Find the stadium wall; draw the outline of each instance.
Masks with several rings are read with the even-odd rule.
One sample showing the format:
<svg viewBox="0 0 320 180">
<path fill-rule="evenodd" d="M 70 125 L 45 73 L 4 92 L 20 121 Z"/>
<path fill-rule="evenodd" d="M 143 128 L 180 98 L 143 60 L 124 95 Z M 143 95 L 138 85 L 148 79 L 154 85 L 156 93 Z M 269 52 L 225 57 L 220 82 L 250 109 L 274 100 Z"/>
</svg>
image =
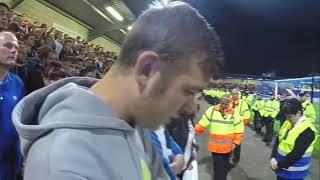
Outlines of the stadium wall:
<svg viewBox="0 0 320 180">
<path fill-rule="evenodd" d="M 4 2 L 6 4 L 10 7 L 12 7 L 14 4 L 15 3 L 14 0 L 1 0 L 0 2 Z"/>
<path fill-rule="evenodd" d="M 118 44 L 114 43 L 110 40 L 109 40 L 104 37 L 99 37 L 95 39 L 89 42 L 93 44 L 98 44 L 103 47 L 104 47 L 105 50 L 111 51 L 117 53 L 115 54 L 119 54 L 120 50 L 120 46 Z"/>
<path fill-rule="evenodd" d="M 67 33 L 73 36 L 78 35 L 86 39 L 89 31 L 88 29 L 70 19 L 64 16 L 59 13 L 35 0 L 25 0 L 15 8 L 14 11 L 20 14 L 26 14 L 27 18 L 33 22 L 36 21 L 47 24 L 49 28 L 56 26 L 56 30 L 57 28 L 59 31 L 59 27 L 64 27 L 63 31 L 69 31 L 65 33 Z"/>
</svg>

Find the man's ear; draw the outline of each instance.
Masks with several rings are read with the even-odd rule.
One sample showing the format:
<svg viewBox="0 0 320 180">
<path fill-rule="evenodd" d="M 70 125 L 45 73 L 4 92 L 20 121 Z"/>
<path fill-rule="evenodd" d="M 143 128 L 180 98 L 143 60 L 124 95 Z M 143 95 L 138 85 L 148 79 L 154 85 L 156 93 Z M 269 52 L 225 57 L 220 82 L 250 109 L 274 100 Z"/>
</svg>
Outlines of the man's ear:
<svg viewBox="0 0 320 180">
<path fill-rule="evenodd" d="M 303 115 L 302 111 L 299 111 L 295 114 L 301 116 Z"/>
<path fill-rule="evenodd" d="M 160 65 L 160 59 L 158 54 L 152 51 L 144 51 L 138 56 L 137 61 L 134 68 L 134 75 L 139 87 L 139 90 L 141 90 L 145 88 L 148 82 L 155 73 L 159 71 Z"/>
</svg>

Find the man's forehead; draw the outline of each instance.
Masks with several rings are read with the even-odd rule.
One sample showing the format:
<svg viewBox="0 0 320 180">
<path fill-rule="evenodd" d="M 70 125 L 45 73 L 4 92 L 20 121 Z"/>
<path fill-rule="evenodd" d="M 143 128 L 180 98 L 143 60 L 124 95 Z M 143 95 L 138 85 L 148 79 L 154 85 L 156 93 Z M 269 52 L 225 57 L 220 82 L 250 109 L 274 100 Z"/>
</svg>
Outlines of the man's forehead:
<svg viewBox="0 0 320 180">
<path fill-rule="evenodd" d="M 18 41 L 15 35 L 11 33 L 6 33 L 5 31 L 4 33 L 0 33 L 0 41 Z"/>
<path fill-rule="evenodd" d="M 0 6 L 0 11 L 4 11 L 9 12 L 9 11 L 6 7 L 2 6 Z"/>
</svg>

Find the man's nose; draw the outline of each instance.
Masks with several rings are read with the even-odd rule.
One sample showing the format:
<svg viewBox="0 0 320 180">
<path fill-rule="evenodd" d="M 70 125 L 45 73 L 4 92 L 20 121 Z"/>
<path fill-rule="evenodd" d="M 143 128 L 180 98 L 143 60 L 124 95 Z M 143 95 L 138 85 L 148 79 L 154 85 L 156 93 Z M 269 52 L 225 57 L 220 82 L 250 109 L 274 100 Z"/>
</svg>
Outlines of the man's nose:
<svg viewBox="0 0 320 180">
<path fill-rule="evenodd" d="M 185 114 L 193 114 L 196 110 L 197 105 L 196 104 L 194 100 L 195 99 L 190 99 L 192 100 L 188 100 L 183 106 L 181 110 L 182 113 Z"/>
</svg>

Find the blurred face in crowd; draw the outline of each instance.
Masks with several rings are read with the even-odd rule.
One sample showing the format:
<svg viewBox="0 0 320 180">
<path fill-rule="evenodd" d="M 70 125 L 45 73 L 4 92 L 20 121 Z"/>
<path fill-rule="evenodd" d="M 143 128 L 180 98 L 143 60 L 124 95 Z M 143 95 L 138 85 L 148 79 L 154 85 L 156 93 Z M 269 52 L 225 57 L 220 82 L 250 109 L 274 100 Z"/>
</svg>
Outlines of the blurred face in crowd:
<svg viewBox="0 0 320 180">
<path fill-rule="evenodd" d="M 233 100 L 237 101 L 239 98 L 239 91 L 237 89 L 233 89 L 231 93 L 232 97 Z"/>
<path fill-rule="evenodd" d="M 43 35 L 43 31 L 42 28 L 37 28 L 33 31 L 35 32 L 33 33 L 36 40 L 40 40 L 41 39 Z"/>
<path fill-rule="evenodd" d="M 63 33 L 58 31 L 55 33 L 56 40 L 57 39 L 58 40 L 62 40 L 63 38 Z"/>
<path fill-rule="evenodd" d="M 1 32 L 0 35 L 0 66 L 3 67 L 9 68 L 14 66 L 16 63 L 18 52 L 18 41 L 15 35 L 11 33 L 7 32 Z"/>
<path fill-rule="evenodd" d="M 184 66 L 184 72 L 179 73 L 174 75 L 167 72 L 162 71 L 160 67 L 169 68 L 170 64 L 161 63 L 157 54 L 151 51 L 147 51 L 140 54 L 136 65 L 134 69 L 134 78 L 136 81 L 138 88 L 137 96 L 130 110 L 134 117 L 133 118 L 143 127 L 151 129 L 157 129 L 162 124 L 167 124 L 169 120 L 177 118 L 181 114 L 190 114 L 193 110 L 195 106 L 195 97 L 207 84 L 209 80 L 209 76 L 204 76 L 197 61 L 193 60 Z"/>
<path fill-rule="evenodd" d="M 46 33 L 48 29 L 46 28 L 48 27 L 43 27 L 41 28 L 42 34 L 42 35 Z"/>
<path fill-rule="evenodd" d="M 79 44 L 74 44 L 72 47 L 74 52 L 80 51 L 81 45 Z"/>
<path fill-rule="evenodd" d="M 55 39 L 55 35 L 54 32 L 52 32 L 49 34 L 47 35 L 49 36 L 54 40 Z"/>
<path fill-rule="evenodd" d="M 94 47 L 92 46 L 88 46 L 87 50 L 90 52 L 94 52 Z"/>
<path fill-rule="evenodd" d="M 45 59 L 45 63 L 48 64 L 53 61 L 57 61 L 58 60 L 57 55 L 56 53 L 52 52 L 51 52 L 47 55 L 49 56 Z"/>
<path fill-rule="evenodd" d="M 73 45 L 72 42 L 65 42 L 64 45 L 63 49 L 64 47 L 64 51 L 69 52 L 73 51 L 72 50 Z"/>
<path fill-rule="evenodd" d="M 51 46 L 54 42 L 53 38 L 51 36 L 47 36 L 45 39 L 44 43 L 46 44 L 44 45 L 47 45 Z"/>
<path fill-rule="evenodd" d="M 86 53 L 86 48 L 85 47 L 81 47 L 80 50 L 80 52 L 78 52 L 82 55 L 85 55 Z"/>
<path fill-rule="evenodd" d="M 87 57 L 92 60 L 94 59 L 96 54 L 92 51 L 91 51 L 87 53 Z"/>
<path fill-rule="evenodd" d="M 224 99 L 221 99 L 221 107 L 223 110 L 228 109 L 229 105 L 230 99 L 226 98 L 222 98 Z"/>
<path fill-rule="evenodd" d="M 21 44 L 20 43 L 18 50 L 17 63 L 20 64 L 24 64 L 26 61 L 27 53 L 27 49 L 25 45 Z"/>
<path fill-rule="evenodd" d="M 84 63 L 84 66 L 88 66 L 93 65 L 96 63 L 94 61 L 89 59 L 90 60 L 86 60 Z"/>
<path fill-rule="evenodd" d="M 35 36 L 32 35 L 28 36 L 28 37 L 26 41 L 27 44 L 31 47 L 33 47 L 35 43 Z"/>
<path fill-rule="evenodd" d="M 10 12 L 6 7 L 2 6 L 0 6 L 0 29 L 5 29 L 8 24 L 10 20 Z"/>
<path fill-rule="evenodd" d="M 63 68 L 68 76 L 76 76 L 78 75 L 78 71 L 79 69 L 77 64 L 70 61 L 62 61 L 63 67 Z"/>
</svg>

